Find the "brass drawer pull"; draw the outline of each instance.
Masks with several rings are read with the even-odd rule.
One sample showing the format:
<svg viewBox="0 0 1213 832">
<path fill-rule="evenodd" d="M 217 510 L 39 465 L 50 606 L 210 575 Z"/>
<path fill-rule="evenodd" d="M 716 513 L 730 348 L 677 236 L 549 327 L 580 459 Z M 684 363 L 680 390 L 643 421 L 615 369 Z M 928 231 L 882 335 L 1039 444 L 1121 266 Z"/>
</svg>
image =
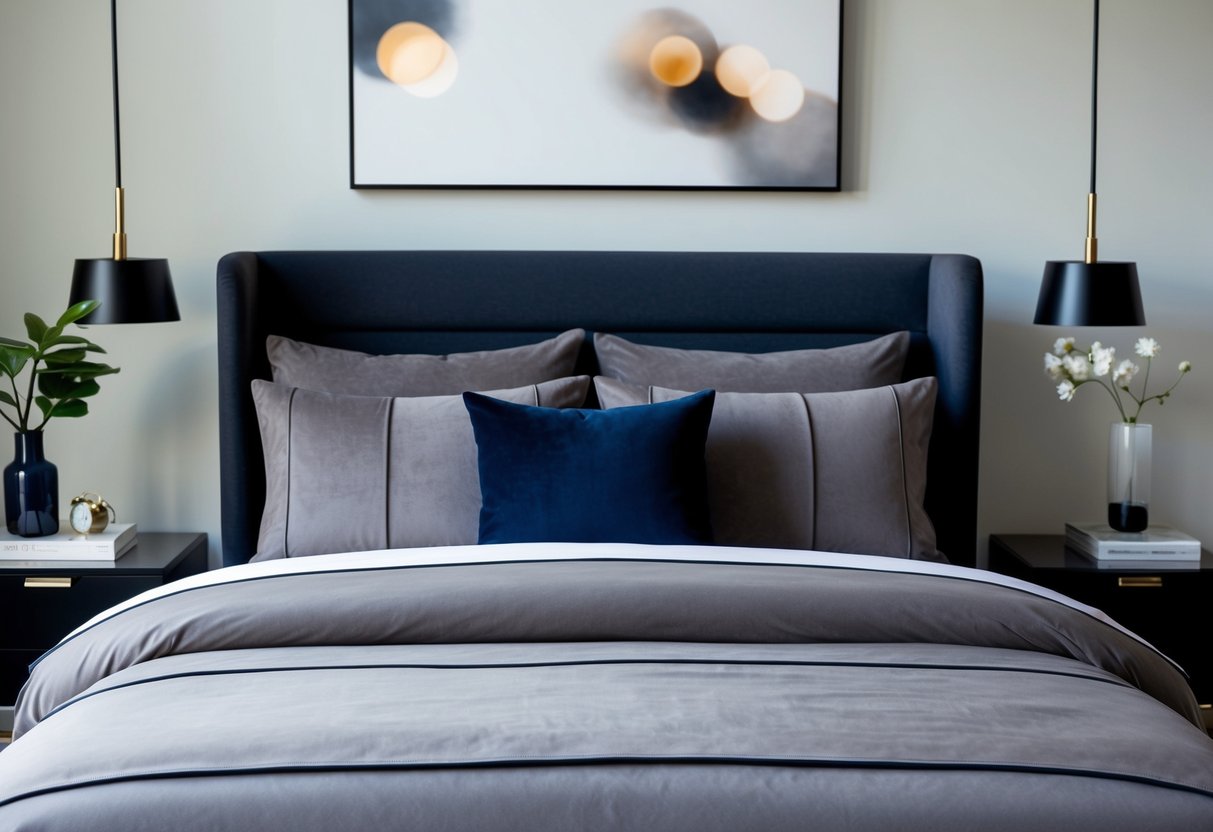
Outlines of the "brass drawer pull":
<svg viewBox="0 0 1213 832">
<path fill-rule="evenodd" d="M 1118 586 L 1124 588 L 1144 588 L 1149 587 L 1160 588 L 1164 585 L 1162 576 L 1123 576 L 1118 578 Z"/>
<path fill-rule="evenodd" d="M 45 576 L 32 576 L 24 578 L 24 587 L 28 589 L 37 588 L 71 588 L 76 580 L 75 577 Z"/>
</svg>

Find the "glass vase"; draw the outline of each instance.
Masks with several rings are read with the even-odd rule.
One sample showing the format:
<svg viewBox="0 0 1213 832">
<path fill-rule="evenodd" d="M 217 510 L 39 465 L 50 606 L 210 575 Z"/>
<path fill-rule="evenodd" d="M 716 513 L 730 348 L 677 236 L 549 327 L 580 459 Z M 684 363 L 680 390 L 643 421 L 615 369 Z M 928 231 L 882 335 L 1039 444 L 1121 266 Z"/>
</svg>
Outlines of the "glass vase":
<svg viewBox="0 0 1213 832">
<path fill-rule="evenodd" d="M 1151 462 L 1152 450 L 1152 425 L 1146 424 L 1113 423 L 1111 427 L 1109 438 L 1108 477 L 1108 523 L 1113 529 L 1123 532 L 1142 532 L 1148 527 L 1148 510 L 1150 499 Z"/>
<path fill-rule="evenodd" d="M 24 537 L 39 537 L 57 533 L 59 528 L 57 467 L 45 459 L 43 448 L 43 431 L 16 432 L 14 460 L 4 469 L 3 476 L 6 524 L 8 532 Z"/>
</svg>

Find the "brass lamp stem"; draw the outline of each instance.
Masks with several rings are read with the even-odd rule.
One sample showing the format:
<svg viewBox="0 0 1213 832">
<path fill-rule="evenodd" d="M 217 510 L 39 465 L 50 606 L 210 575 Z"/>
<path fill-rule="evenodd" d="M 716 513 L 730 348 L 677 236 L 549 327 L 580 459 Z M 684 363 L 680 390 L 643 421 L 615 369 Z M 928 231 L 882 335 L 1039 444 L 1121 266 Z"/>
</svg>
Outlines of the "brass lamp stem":
<svg viewBox="0 0 1213 832">
<path fill-rule="evenodd" d="M 124 221 L 124 191 L 123 187 L 116 187 L 115 192 L 115 203 L 116 219 L 115 232 L 113 236 L 113 260 L 127 260 L 127 242 Z"/>
<path fill-rule="evenodd" d="M 1097 262 L 1097 251 L 1098 243 L 1096 235 L 1096 194 L 1093 192 L 1088 194 L 1087 203 L 1087 232 L 1085 244 L 1085 263 L 1090 264 Z"/>
</svg>

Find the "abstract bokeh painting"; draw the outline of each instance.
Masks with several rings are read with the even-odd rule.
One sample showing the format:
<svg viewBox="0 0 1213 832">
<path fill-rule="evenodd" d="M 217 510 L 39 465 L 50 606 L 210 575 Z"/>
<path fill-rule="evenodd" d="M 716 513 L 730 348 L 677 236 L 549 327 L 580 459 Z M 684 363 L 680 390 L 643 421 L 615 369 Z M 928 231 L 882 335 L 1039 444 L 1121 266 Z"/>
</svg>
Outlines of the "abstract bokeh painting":
<svg viewBox="0 0 1213 832">
<path fill-rule="evenodd" d="M 669 4 L 638 0 L 349 0 L 351 187 L 766 189 L 836 191 L 839 187 L 839 117 L 842 0 L 674 0 Z"/>
</svg>

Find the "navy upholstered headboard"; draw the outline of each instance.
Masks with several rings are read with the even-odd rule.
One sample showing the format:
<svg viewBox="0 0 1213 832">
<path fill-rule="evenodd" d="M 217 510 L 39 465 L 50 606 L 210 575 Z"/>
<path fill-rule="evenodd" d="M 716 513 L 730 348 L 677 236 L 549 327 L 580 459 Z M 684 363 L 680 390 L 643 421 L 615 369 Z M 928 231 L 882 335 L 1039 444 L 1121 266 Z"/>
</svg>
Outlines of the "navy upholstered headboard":
<svg viewBox="0 0 1213 832">
<path fill-rule="evenodd" d="M 905 328 L 913 333 L 906 378 L 935 374 L 940 384 L 929 470 L 927 507 L 936 526 L 940 548 L 954 563 L 975 563 L 982 310 L 981 263 L 968 256 L 914 254 L 513 251 L 290 251 L 232 253 L 218 265 L 218 318 L 223 558 L 225 565 L 245 562 L 254 554 L 265 486 L 259 431 L 250 393 L 250 380 L 270 377 L 263 343 L 267 334 L 375 353 L 443 353 L 510 346 L 536 341 L 572 327 L 611 332 L 645 343 L 754 352 L 847 344 Z M 581 361 L 591 371 L 592 351 L 587 345 Z"/>
</svg>

